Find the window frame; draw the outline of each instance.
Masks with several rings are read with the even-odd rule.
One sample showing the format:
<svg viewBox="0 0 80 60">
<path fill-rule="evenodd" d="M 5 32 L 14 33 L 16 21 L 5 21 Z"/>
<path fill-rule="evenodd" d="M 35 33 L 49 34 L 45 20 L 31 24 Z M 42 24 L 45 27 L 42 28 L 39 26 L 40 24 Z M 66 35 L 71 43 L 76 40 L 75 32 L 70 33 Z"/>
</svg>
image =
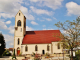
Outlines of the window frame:
<svg viewBox="0 0 80 60">
<path fill-rule="evenodd" d="M 48 44 L 47 47 L 47 51 L 50 51 L 49 46 Z"/>
<path fill-rule="evenodd" d="M 18 38 L 17 44 L 20 45 L 20 39 Z"/>
<path fill-rule="evenodd" d="M 20 17 L 20 12 L 19 15 Z"/>
<path fill-rule="evenodd" d="M 26 45 L 25 47 L 25 51 L 28 51 L 28 46 Z"/>
<path fill-rule="evenodd" d="M 35 51 L 38 51 L 38 46 L 36 45 L 35 47 Z"/>
<path fill-rule="evenodd" d="M 21 26 L 21 20 L 19 20 L 18 19 L 17 24 L 18 27 Z"/>
<path fill-rule="evenodd" d="M 57 46 L 58 49 L 60 49 L 60 43 L 58 43 Z"/>
</svg>

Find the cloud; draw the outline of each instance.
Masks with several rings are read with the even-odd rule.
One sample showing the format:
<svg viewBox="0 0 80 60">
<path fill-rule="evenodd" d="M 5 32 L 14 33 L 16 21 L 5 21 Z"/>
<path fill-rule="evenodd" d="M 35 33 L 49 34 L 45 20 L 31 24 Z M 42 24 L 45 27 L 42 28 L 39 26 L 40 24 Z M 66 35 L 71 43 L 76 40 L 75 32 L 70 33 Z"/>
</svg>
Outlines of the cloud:
<svg viewBox="0 0 80 60">
<path fill-rule="evenodd" d="M 14 45 L 13 41 L 11 44 L 10 42 L 10 45 Z"/>
<path fill-rule="evenodd" d="M 52 19 L 48 18 L 42 18 L 45 19 L 48 21 L 52 21 Z"/>
<path fill-rule="evenodd" d="M 32 2 L 37 2 L 39 0 L 29 0 Z"/>
<path fill-rule="evenodd" d="M 68 2 L 67 4 L 66 2 L 67 14 L 68 16 L 73 15 L 80 15 L 80 5 L 76 4 L 78 3 L 72 2 Z"/>
<path fill-rule="evenodd" d="M 42 22 L 46 20 L 41 20 L 38 18 L 36 19 Z"/>
<path fill-rule="evenodd" d="M 40 20 L 42 22 L 46 20 Z"/>
<path fill-rule="evenodd" d="M 10 24 L 11 22 L 12 21 L 7 21 L 6 24 Z"/>
<path fill-rule="evenodd" d="M 26 31 L 32 31 L 33 29 L 33 28 L 26 26 Z"/>
<path fill-rule="evenodd" d="M 6 18 L 10 18 L 15 17 L 15 16 L 20 9 L 24 14 L 28 20 L 34 20 L 34 17 L 29 13 L 27 8 L 21 5 L 22 3 L 26 3 L 22 1 L 24 0 L 9 0 L 11 1 L 5 0 L 0 0 L 0 19 L 2 17 Z"/>
<path fill-rule="evenodd" d="M 3 32 L 1 31 L 0 31 L 1 34 Z"/>
<path fill-rule="evenodd" d="M 31 24 L 33 25 L 37 25 L 39 24 L 33 21 L 31 21 Z"/>
<path fill-rule="evenodd" d="M 25 4 L 26 6 L 31 5 L 27 2 L 25 2 Z"/>
<path fill-rule="evenodd" d="M 5 13 L 0 13 L 0 18 L 3 17 L 6 19 L 7 18 L 11 18 L 15 16 L 13 15 L 12 15 Z"/>
<path fill-rule="evenodd" d="M 11 41 L 13 42 L 14 40 L 14 36 L 9 35 L 7 34 L 3 34 L 4 37 L 6 42 Z"/>
<path fill-rule="evenodd" d="M 9 32 L 9 33 L 14 34 L 14 26 L 11 26 L 8 28 Z"/>
<path fill-rule="evenodd" d="M 14 34 L 14 26 L 7 27 L 6 23 L 7 24 L 10 24 L 12 22 L 10 21 L 4 22 L 4 20 L 0 20 L 0 29 L 9 30 L 9 33 Z"/>
<path fill-rule="evenodd" d="M 46 25 L 43 25 L 43 27 L 46 27 Z"/>
<path fill-rule="evenodd" d="M 7 48 L 13 47 L 14 41 L 14 36 L 9 35 L 7 34 L 3 34 L 6 45 Z"/>
<path fill-rule="evenodd" d="M 18 1 L 20 0 L 9 0 L 11 1 L 5 0 L 0 0 L 0 18 L 1 16 L 5 18 L 9 18 L 14 17 L 21 5 L 22 0 Z"/>
<path fill-rule="evenodd" d="M 54 16 L 53 19 L 57 20 Z"/>
<path fill-rule="evenodd" d="M 0 29 L 7 29 L 7 25 L 6 27 L 5 22 L 0 20 Z"/>
<path fill-rule="evenodd" d="M 53 9 L 54 10 L 60 8 L 62 5 L 61 4 L 63 0 L 29 0 L 32 2 L 37 3 L 37 5 L 42 6 L 46 6 Z"/>
<path fill-rule="evenodd" d="M 35 13 L 39 15 L 41 14 L 52 15 L 54 13 L 52 11 L 50 12 L 46 10 L 38 9 L 32 6 L 30 6 L 31 10 Z"/>
<path fill-rule="evenodd" d="M 27 19 L 32 20 L 36 19 L 30 14 L 29 13 L 27 8 L 22 6 L 21 5 L 20 9 L 22 12 L 27 18 Z"/>
<path fill-rule="evenodd" d="M 47 18 L 45 19 L 48 21 L 53 21 L 51 19 Z"/>
</svg>

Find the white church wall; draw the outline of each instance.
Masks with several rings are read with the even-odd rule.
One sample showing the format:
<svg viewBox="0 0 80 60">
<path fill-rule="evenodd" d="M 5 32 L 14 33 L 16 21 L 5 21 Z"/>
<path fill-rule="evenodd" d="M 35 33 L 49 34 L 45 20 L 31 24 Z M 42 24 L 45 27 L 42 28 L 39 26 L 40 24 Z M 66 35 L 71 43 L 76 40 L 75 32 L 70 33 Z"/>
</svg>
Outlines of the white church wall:
<svg viewBox="0 0 80 60">
<path fill-rule="evenodd" d="M 16 31 L 14 32 L 16 33 L 15 36 L 17 37 L 18 36 L 22 37 L 23 35 L 22 31 L 23 32 L 22 30 L 21 32 L 22 27 L 18 27 Z"/>
<path fill-rule="evenodd" d="M 26 29 L 25 27 L 24 29 L 24 23 L 26 20 L 24 17 L 23 13 L 20 11 L 16 14 L 15 19 L 15 27 L 17 27 L 17 31 L 15 28 L 14 39 L 14 47 L 16 51 L 15 52 L 17 55 L 17 49 L 19 46 L 20 50 L 21 53 L 21 46 L 22 42 Z M 21 22 L 21 26 L 17 26 L 17 23 L 19 19 Z M 18 37 L 20 40 L 19 39 L 20 43 L 18 46 Z M 19 16 L 19 14 L 20 14 L 20 15 Z"/>
<path fill-rule="evenodd" d="M 22 45 L 23 47 L 22 46 L 23 50 L 22 48 L 22 54 L 32 54 L 32 52 L 36 53 L 35 48 L 36 45 L 38 46 L 38 50 L 37 53 L 42 54 L 42 50 L 45 50 L 45 53 L 51 53 L 51 48 L 51 44 L 48 45 L 50 46 L 49 50 L 50 49 L 48 52 L 47 49 L 47 45 L 49 44 L 31 44 L 27 44 L 28 48 L 28 51 L 25 51 L 25 46 L 27 45 Z"/>
<path fill-rule="evenodd" d="M 52 47 L 53 53 L 62 53 L 62 49 L 64 48 L 61 47 L 61 43 L 60 45 L 60 49 L 57 48 L 57 44 L 60 42 L 52 42 Z"/>
<path fill-rule="evenodd" d="M 19 14 L 16 15 L 15 20 L 15 27 L 17 27 L 17 23 L 19 19 L 21 22 L 21 26 L 20 27 L 18 26 L 17 30 L 15 32 L 15 36 L 23 36 L 23 32 L 22 34 L 23 30 L 21 32 L 21 28 L 24 29 L 24 22 L 23 18 L 24 20 L 24 16 L 20 11 L 17 13 L 20 13 L 20 17 Z"/>
<path fill-rule="evenodd" d="M 37 45 L 38 46 L 38 50 L 37 53 L 42 54 L 42 50 L 45 50 L 45 53 L 48 53 L 46 52 L 51 53 L 62 53 L 62 48 L 58 49 L 57 47 L 57 43 L 59 42 L 51 42 L 53 43 L 48 45 L 50 46 L 49 49 L 51 50 L 47 51 L 47 46 L 48 44 L 32 44 L 21 45 L 22 43 L 22 39 L 23 41 L 24 36 L 26 33 L 26 28 L 24 28 L 24 22 L 26 22 L 26 18 L 25 20 L 24 16 L 21 11 L 19 11 L 15 18 L 15 27 L 17 27 L 17 23 L 19 19 L 21 22 L 21 26 L 18 26 L 17 30 L 15 30 L 14 39 L 14 48 L 16 49 L 15 53 L 17 53 L 17 49 L 19 46 L 20 50 L 20 53 L 22 50 L 22 54 L 32 54 L 32 52 L 35 52 L 36 54 L 35 47 Z M 28 51 L 25 51 L 25 46 L 27 45 L 28 47 Z M 20 40 L 20 44 L 18 46 L 18 37 Z M 20 17 L 19 15 L 20 12 Z M 21 30 L 22 30 L 22 31 L 21 32 Z"/>
<path fill-rule="evenodd" d="M 15 54 L 17 52 L 17 48 L 19 47 L 21 51 L 22 38 L 23 39 L 22 37 L 15 37 L 15 39 L 16 41 L 15 41 Z M 20 44 L 18 45 L 18 38 L 20 39 Z M 20 51 L 20 52 L 22 52 Z"/>
</svg>

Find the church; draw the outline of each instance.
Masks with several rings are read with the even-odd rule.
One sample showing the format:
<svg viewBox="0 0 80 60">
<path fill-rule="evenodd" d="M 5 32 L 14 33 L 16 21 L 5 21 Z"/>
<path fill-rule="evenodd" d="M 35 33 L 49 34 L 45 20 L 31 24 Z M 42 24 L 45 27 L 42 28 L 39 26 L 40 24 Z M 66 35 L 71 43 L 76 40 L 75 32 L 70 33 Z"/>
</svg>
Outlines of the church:
<svg viewBox="0 0 80 60">
<path fill-rule="evenodd" d="M 60 35 L 61 34 L 60 30 L 45 30 L 31 31 L 26 31 L 26 18 L 23 13 L 19 10 L 15 17 L 15 25 L 14 40 L 14 44 L 15 54 L 18 55 L 21 53 L 23 55 L 28 54 L 32 54 L 34 51 L 34 53 L 43 54 L 48 53 L 52 54 L 57 53 L 62 53 L 62 49 L 63 49 L 60 44 L 59 42 L 61 39 L 57 37 L 52 36 L 55 35 Z"/>
</svg>

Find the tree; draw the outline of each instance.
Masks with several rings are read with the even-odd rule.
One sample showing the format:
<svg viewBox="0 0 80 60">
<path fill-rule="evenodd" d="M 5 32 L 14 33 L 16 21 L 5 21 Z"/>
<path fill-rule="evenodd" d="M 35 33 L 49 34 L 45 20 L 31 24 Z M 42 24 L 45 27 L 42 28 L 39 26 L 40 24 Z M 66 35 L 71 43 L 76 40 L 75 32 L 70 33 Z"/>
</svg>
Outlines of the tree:
<svg viewBox="0 0 80 60">
<path fill-rule="evenodd" d="M 80 18 L 79 16 L 76 20 L 72 20 L 74 21 L 72 22 L 68 20 L 65 22 L 64 23 L 58 22 L 55 24 L 58 28 L 64 32 L 64 34 L 63 32 L 60 36 L 61 40 L 62 38 L 61 42 L 63 42 L 63 46 L 62 44 L 63 47 L 68 49 L 71 50 L 71 60 L 73 60 L 73 48 L 76 48 L 78 45 L 79 40 L 80 42 Z"/>
<path fill-rule="evenodd" d="M 15 48 L 13 54 L 12 59 L 15 58 L 16 60 L 15 50 Z"/>
<path fill-rule="evenodd" d="M 2 56 L 2 55 L 5 50 L 5 44 L 4 35 L 3 37 L 2 33 L 0 33 L 0 56 Z"/>
</svg>

